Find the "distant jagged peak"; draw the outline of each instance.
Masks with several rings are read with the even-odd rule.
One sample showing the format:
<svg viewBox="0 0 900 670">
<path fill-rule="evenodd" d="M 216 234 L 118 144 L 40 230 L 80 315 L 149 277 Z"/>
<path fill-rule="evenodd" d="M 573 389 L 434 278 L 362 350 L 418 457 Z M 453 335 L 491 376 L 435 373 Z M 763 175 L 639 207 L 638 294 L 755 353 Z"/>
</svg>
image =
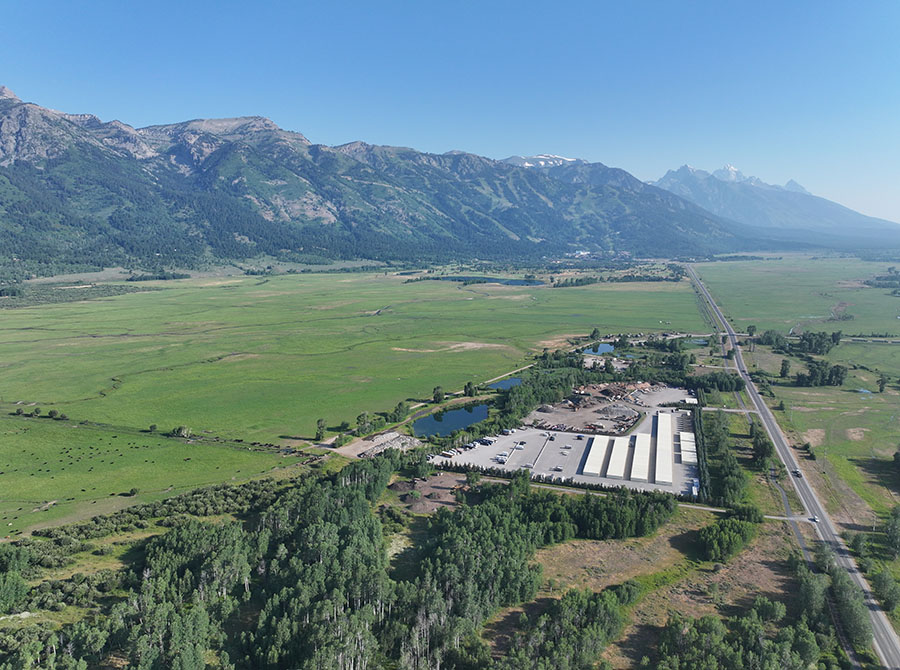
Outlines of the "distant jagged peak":
<svg viewBox="0 0 900 670">
<path fill-rule="evenodd" d="M 697 176 L 703 178 L 712 176 L 709 172 L 702 169 L 696 168 L 687 164 L 685 164 L 676 170 L 671 170 L 666 174 L 677 174 Z"/>
<path fill-rule="evenodd" d="M 784 190 L 800 193 L 808 195 L 812 194 L 800 184 L 791 178 L 784 186 Z"/>
<path fill-rule="evenodd" d="M 584 159 L 574 158 L 551 154 L 539 154 L 532 156 L 511 156 L 501 161 L 502 162 L 522 167 L 538 167 L 540 168 L 553 167 L 570 164 L 588 164 Z"/>
<path fill-rule="evenodd" d="M 723 168 L 713 171 L 712 176 L 724 182 L 739 183 L 749 180 L 737 167 L 727 163 Z"/>
<path fill-rule="evenodd" d="M 18 102 L 22 101 L 16 96 L 14 92 L 5 86 L 0 85 L 0 99 L 6 99 Z"/>
</svg>

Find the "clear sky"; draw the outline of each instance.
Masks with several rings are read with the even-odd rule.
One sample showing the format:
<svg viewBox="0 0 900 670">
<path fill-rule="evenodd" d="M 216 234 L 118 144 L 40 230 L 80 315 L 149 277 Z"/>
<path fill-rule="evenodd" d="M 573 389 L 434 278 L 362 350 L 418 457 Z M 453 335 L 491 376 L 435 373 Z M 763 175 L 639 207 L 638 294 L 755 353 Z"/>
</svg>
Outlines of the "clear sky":
<svg viewBox="0 0 900 670">
<path fill-rule="evenodd" d="M 557 153 L 621 167 L 648 181 L 684 164 L 711 170 L 728 163 L 774 184 L 794 178 L 811 191 L 872 215 L 900 221 L 900 4 L 897 0 L 754 2 L 663 0 L 656 2 L 505 2 L 448 0 L 291 2 L 169 1 L 12 2 L 0 2 L 0 81 L 26 100 L 70 112 L 87 112 L 139 126 L 212 116 L 264 115 L 318 143 L 337 144 L 358 139 L 437 152 L 458 149 L 498 158 L 514 154 Z"/>
</svg>

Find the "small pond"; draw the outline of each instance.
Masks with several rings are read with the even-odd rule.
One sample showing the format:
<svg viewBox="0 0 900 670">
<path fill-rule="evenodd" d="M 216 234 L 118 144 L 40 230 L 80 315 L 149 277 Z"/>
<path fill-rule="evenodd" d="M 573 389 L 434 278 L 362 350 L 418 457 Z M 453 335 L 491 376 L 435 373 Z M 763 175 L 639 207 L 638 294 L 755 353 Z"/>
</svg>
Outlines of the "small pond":
<svg viewBox="0 0 900 670">
<path fill-rule="evenodd" d="M 506 390 L 522 383 L 522 379 L 518 377 L 512 377 L 505 379 L 501 380 L 488 385 L 488 388 L 499 390 Z"/>
<path fill-rule="evenodd" d="M 453 431 L 462 429 L 484 420 L 488 417 L 488 404 L 481 404 L 475 406 L 457 409 L 430 415 L 420 418 L 413 423 L 413 430 L 416 437 L 425 437 L 435 435 L 442 437 L 450 435 Z"/>
<path fill-rule="evenodd" d="M 612 344 L 604 343 L 597 343 L 594 347 L 583 350 L 583 353 L 588 354 L 599 354 L 610 353 L 614 351 L 614 347 Z"/>
</svg>

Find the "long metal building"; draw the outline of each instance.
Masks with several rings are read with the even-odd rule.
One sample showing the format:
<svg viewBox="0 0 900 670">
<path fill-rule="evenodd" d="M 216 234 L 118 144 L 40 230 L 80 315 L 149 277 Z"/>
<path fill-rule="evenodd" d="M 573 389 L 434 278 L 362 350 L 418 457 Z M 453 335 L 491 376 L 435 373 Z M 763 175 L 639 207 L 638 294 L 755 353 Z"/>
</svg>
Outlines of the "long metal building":
<svg viewBox="0 0 900 670">
<path fill-rule="evenodd" d="M 607 478 L 618 479 L 624 479 L 628 453 L 628 449 L 630 440 L 630 436 L 613 437 L 613 442 L 612 451 L 609 464 L 607 471 Z"/>
<path fill-rule="evenodd" d="M 600 476 L 607 451 L 609 438 L 605 436 L 598 436 L 591 439 L 588 453 L 582 473 L 591 476 Z"/>
<path fill-rule="evenodd" d="M 656 484 L 671 485 L 673 482 L 673 444 L 672 415 L 669 413 L 661 412 L 657 414 L 657 434 L 656 471 L 655 480 Z"/>
<path fill-rule="evenodd" d="M 643 482 L 649 481 L 651 435 L 646 433 L 639 433 L 635 435 L 635 445 L 630 479 L 634 481 Z"/>
</svg>

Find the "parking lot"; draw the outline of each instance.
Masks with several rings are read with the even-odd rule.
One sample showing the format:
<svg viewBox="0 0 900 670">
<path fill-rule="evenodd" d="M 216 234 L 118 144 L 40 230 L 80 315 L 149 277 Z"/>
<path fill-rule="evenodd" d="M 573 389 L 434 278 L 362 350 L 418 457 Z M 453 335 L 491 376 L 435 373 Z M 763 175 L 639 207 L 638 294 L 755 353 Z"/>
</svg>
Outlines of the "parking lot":
<svg viewBox="0 0 900 670">
<path fill-rule="evenodd" d="M 463 464 L 487 468 L 500 468 L 508 471 L 527 470 L 534 474 L 562 480 L 570 479 L 580 483 L 600 483 L 610 486 L 625 486 L 637 489 L 663 490 L 674 493 L 690 494 L 694 478 L 698 476 L 696 466 L 681 463 L 680 446 L 675 447 L 671 485 L 657 484 L 654 476 L 655 468 L 651 466 L 649 482 L 632 481 L 627 477 L 631 470 L 635 439 L 630 439 L 626 464 L 626 479 L 609 478 L 605 476 L 609 463 L 611 450 L 607 449 L 602 470 L 603 476 L 585 475 L 583 471 L 589 450 L 597 439 L 599 448 L 604 448 L 610 436 L 602 435 L 580 435 L 576 433 L 541 430 L 534 428 L 522 428 L 509 435 L 492 436 L 496 441 L 489 445 L 477 444 L 469 449 L 460 449 L 458 453 L 451 456 L 436 456 L 432 458 L 436 464 L 445 463 Z M 637 430 L 642 433 L 652 433 L 653 417 L 649 415 Z M 654 438 L 651 442 L 651 463 L 655 463 L 656 453 L 656 443 Z"/>
</svg>

